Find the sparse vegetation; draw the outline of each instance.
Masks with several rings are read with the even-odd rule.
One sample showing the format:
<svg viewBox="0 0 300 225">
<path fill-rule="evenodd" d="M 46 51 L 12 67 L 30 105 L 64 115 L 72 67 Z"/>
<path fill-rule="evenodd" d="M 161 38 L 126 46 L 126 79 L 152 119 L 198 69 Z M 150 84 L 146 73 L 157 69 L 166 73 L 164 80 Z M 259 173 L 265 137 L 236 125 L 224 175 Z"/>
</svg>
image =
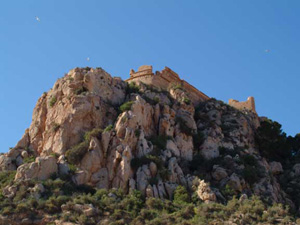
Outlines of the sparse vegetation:
<svg viewBox="0 0 300 225">
<path fill-rule="evenodd" d="M 87 88 L 82 86 L 83 87 L 78 88 L 74 90 L 74 94 L 79 95 L 83 94 L 89 91 L 88 90 Z"/>
<path fill-rule="evenodd" d="M 201 132 L 199 129 L 197 133 L 193 135 L 193 142 L 194 148 L 197 152 L 199 148 L 203 143 L 204 141 L 204 136 L 202 132 Z"/>
<path fill-rule="evenodd" d="M 103 131 L 101 128 L 94 128 L 94 129 L 90 131 L 85 133 L 84 138 L 84 140 L 89 142 L 91 139 L 91 137 L 95 137 L 99 139 L 99 140 L 101 139 L 101 135 Z"/>
<path fill-rule="evenodd" d="M 140 129 L 136 129 L 135 131 L 135 135 L 138 139 L 139 138 L 141 131 Z"/>
<path fill-rule="evenodd" d="M 57 99 L 54 95 L 50 100 L 49 104 L 51 108 L 52 107 L 53 107 L 57 101 Z"/>
<path fill-rule="evenodd" d="M 140 89 L 140 88 L 135 82 L 132 82 L 128 83 L 126 90 L 126 93 L 127 95 L 133 93 L 139 93 Z"/>
<path fill-rule="evenodd" d="M 127 111 L 131 109 L 131 106 L 135 103 L 133 101 L 129 101 L 125 103 L 120 106 L 120 111 L 123 112 Z"/>
<path fill-rule="evenodd" d="M 189 98 L 185 97 L 184 96 L 183 101 L 184 103 L 188 105 L 192 104 L 191 103 L 191 100 Z"/>
<path fill-rule="evenodd" d="M 178 84 L 174 84 L 171 88 L 171 89 L 176 90 L 178 89 L 184 91 L 182 84 L 176 83 Z"/>
<path fill-rule="evenodd" d="M 57 132 L 60 128 L 60 124 L 56 123 L 53 123 L 52 126 L 52 130 L 53 132 Z"/>
<path fill-rule="evenodd" d="M 187 135 L 191 136 L 197 131 L 190 129 L 192 128 L 188 127 L 185 120 L 178 116 L 177 116 L 175 120 L 178 125 L 179 123 L 179 127 L 181 132 L 186 134 Z"/>
<path fill-rule="evenodd" d="M 108 132 L 112 130 L 113 130 L 113 125 L 108 125 L 104 130 L 104 132 Z"/>
<path fill-rule="evenodd" d="M 178 205 L 180 205 L 185 204 L 190 202 L 190 197 L 188 192 L 185 187 L 184 187 L 180 185 L 175 189 L 174 194 L 174 203 Z"/>
<path fill-rule="evenodd" d="M 273 160 L 278 161 L 284 163 L 285 161 L 293 156 L 293 152 L 292 151 L 293 149 L 294 139 L 285 135 L 287 134 L 283 132 L 281 128 L 281 125 L 277 122 L 269 120 L 266 120 L 261 122 L 260 126 L 257 130 L 256 137 L 256 142 L 260 151 L 263 156 L 270 160 Z"/>
<path fill-rule="evenodd" d="M 86 153 L 88 149 L 89 145 L 89 143 L 88 141 L 84 141 L 79 144 L 74 146 L 70 149 L 66 151 L 66 157 L 69 163 L 74 164 L 78 164 L 82 159 Z"/>
</svg>

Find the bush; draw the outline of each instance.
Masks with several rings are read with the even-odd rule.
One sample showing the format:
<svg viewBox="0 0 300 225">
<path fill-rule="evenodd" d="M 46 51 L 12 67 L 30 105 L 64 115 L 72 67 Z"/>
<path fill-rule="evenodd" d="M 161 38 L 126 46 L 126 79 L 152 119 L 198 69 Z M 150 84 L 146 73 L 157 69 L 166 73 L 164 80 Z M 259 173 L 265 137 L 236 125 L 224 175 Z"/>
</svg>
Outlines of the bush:
<svg viewBox="0 0 300 225">
<path fill-rule="evenodd" d="M 181 132 L 187 134 L 185 135 L 192 136 L 195 132 L 195 131 L 191 129 L 191 128 L 186 125 L 186 121 L 180 117 L 176 117 L 175 122 L 180 125 L 179 126 Z"/>
<path fill-rule="evenodd" d="M 258 164 L 257 160 L 254 156 L 249 154 L 244 154 L 246 155 L 241 156 L 242 163 L 248 166 L 252 166 L 254 167 L 258 166 Z"/>
<path fill-rule="evenodd" d="M 80 163 L 80 162 L 86 153 L 89 147 L 89 143 L 88 141 L 84 141 L 79 144 L 74 146 L 70 149 L 66 151 L 66 157 L 69 163 L 73 164 L 77 164 Z"/>
<path fill-rule="evenodd" d="M 180 204 L 178 205 L 188 203 L 190 202 L 190 197 L 185 187 L 179 185 L 175 190 L 174 193 L 174 203 L 176 204 Z"/>
<path fill-rule="evenodd" d="M 255 183 L 259 180 L 259 172 L 257 168 L 247 165 L 245 165 L 245 167 L 242 172 L 242 175 L 246 181 L 247 182 L 251 185 Z"/>
<path fill-rule="evenodd" d="M 160 211 L 163 210 L 164 206 L 164 202 L 160 199 L 156 198 L 149 198 L 145 201 L 147 202 L 145 203 L 147 208 L 149 209 L 158 210 Z"/>
<path fill-rule="evenodd" d="M 53 107 L 57 101 L 57 98 L 54 96 L 53 96 L 50 101 L 49 103 L 50 107 Z"/>
<path fill-rule="evenodd" d="M 34 156 L 30 156 L 26 158 L 22 161 L 25 163 L 31 163 L 35 161 L 35 157 Z"/>
<path fill-rule="evenodd" d="M 203 144 L 204 140 L 205 140 L 204 135 L 201 131 L 198 131 L 196 135 L 195 133 L 193 136 L 193 143 L 195 149 L 196 147 L 197 151 L 202 144 Z"/>
<path fill-rule="evenodd" d="M 112 130 L 113 130 L 113 125 L 108 125 L 104 130 L 104 132 L 108 132 Z"/>
<path fill-rule="evenodd" d="M 154 162 L 156 165 L 158 170 L 158 174 L 161 175 L 161 178 L 165 179 L 167 174 L 168 176 L 168 171 L 165 171 L 164 163 L 163 163 L 162 159 L 155 155 L 149 154 L 150 155 L 146 155 L 139 158 L 134 158 L 132 159 L 130 164 L 132 169 L 136 171 L 138 168 L 146 164 L 151 164 L 149 163 Z"/>
<path fill-rule="evenodd" d="M 13 182 L 16 172 L 17 171 L 4 171 L 0 172 L 0 189 L 1 189 L 7 186 L 8 185 L 9 185 Z"/>
<path fill-rule="evenodd" d="M 198 175 L 202 174 L 206 175 L 205 174 L 212 171 L 214 165 L 218 165 L 222 166 L 225 163 L 221 157 L 214 158 L 210 159 L 207 159 L 199 153 L 194 155 L 192 161 L 191 160 L 189 164 L 189 168 L 193 173 Z"/>
<path fill-rule="evenodd" d="M 145 95 L 142 96 L 144 100 L 148 103 L 152 105 L 155 105 L 160 102 L 160 101 L 159 97 L 154 97 L 153 99 L 148 97 Z"/>
<path fill-rule="evenodd" d="M 191 104 L 191 100 L 188 98 L 185 97 L 184 96 L 183 101 L 185 104 L 190 105 Z"/>
<path fill-rule="evenodd" d="M 82 87 L 78 88 L 74 90 L 74 94 L 78 95 L 88 92 L 88 89 L 85 87 Z"/>
<path fill-rule="evenodd" d="M 131 109 L 131 106 L 135 103 L 132 101 L 128 101 L 130 102 L 127 102 L 121 105 L 120 107 L 120 111 L 123 112 L 127 111 Z"/>
<path fill-rule="evenodd" d="M 135 135 L 138 139 L 139 138 L 141 131 L 140 129 L 136 129 L 135 131 Z"/>
<path fill-rule="evenodd" d="M 184 91 L 182 84 L 174 84 L 171 88 L 171 89 L 176 90 L 178 89 Z"/>
<path fill-rule="evenodd" d="M 257 144 L 260 151 L 263 156 L 270 160 L 275 161 L 283 162 L 287 159 L 291 158 L 292 156 L 292 152 L 293 146 L 291 141 L 288 141 L 286 134 L 281 130 L 281 125 L 277 122 L 269 120 L 268 120 L 261 122 L 260 126 L 257 130 L 255 138 Z"/>
<path fill-rule="evenodd" d="M 101 135 L 103 131 L 101 130 L 103 129 L 98 128 L 94 128 L 94 129 L 90 131 L 85 133 L 84 138 L 84 140 L 89 142 L 91 139 L 91 137 L 95 137 L 99 139 L 100 141 L 101 139 Z"/>
<path fill-rule="evenodd" d="M 126 93 L 127 95 L 133 93 L 138 93 L 140 91 L 140 87 L 138 85 L 137 86 L 135 82 L 130 82 L 132 83 L 128 83 L 126 90 Z"/>
<path fill-rule="evenodd" d="M 167 141 L 171 139 L 171 137 L 163 135 L 158 135 L 160 136 L 153 136 L 149 138 L 149 139 L 153 145 L 157 147 L 160 150 L 164 150 L 166 149 Z"/>
</svg>

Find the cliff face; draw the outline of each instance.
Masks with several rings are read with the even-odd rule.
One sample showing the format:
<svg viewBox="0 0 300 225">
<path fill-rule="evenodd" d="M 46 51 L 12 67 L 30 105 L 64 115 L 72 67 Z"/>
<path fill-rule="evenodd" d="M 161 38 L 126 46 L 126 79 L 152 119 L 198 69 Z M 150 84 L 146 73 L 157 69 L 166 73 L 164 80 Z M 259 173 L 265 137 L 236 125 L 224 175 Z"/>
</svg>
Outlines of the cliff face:
<svg viewBox="0 0 300 225">
<path fill-rule="evenodd" d="M 8 198 L 13 198 L 16 194 L 18 185 L 31 179 L 46 180 L 53 176 L 70 176 L 75 185 L 88 185 L 98 188 L 122 188 L 126 193 L 138 190 L 146 197 L 154 197 L 164 199 L 172 199 L 174 190 L 180 185 L 197 194 L 198 198 L 205 202 L 225 202 L 234 195 L 258 195 L 272 202 L 279 202 L 296 207 L 280 186 L 276 177 L 283 172 L 280 162 L 268 162 L 260 153 L 255 141 L 255 133 L 260 124 L 260 120 L 256 113 L 249 111 L 240 111 L 220 101 L 209 99 L 194 105 L 184 87 L 171 86 L 167 91 L 141 82 L 129 84 L 118 78 L 113 78 L 102 69 L 76 68 L 57 81 L 48 93 L 44 93 L 38 101 L 33 113 L 32 124 L 17 145 L 6 154 L 0 156 L 0 170 L 17 170 L 14 183 L 4 189 L 4 195 Z"/>
</svg>

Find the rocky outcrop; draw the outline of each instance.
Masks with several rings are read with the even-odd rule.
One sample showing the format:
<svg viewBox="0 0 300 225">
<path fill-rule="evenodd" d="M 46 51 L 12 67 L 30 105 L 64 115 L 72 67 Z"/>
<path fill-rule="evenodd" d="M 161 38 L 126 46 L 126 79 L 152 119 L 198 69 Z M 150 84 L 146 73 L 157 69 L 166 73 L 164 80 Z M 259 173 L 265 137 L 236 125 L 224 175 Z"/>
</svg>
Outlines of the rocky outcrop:
<svg viewBox="0 0 300 225">
<path fill-rule="evenodd" d="M 79 142 L 84 131 L 88 131 L 96 127 L 104 127 L 112 122 L 116 116 L 116 112 L 111 105 L 117 105 L 124 101 L 126 84 L 118 78 L 113 78 L 102 69 L 76 69 L 72 70 L 64 77 L 58 80 L 50 91 L 42 95 L 35 108 L 33 114 L 33 120 L 29 130 L 30 147 L 40 153 L 47 151 L 51 151 L 62 155 L 67 149 Z"/>
<path fill-rule="evenodd" d="M 47 156 L 45 157 L 37 157 L 35 161 L 36 162 L 28 163 L 24 164 L 19 167 L 18 166 L 17 172 L 15 178 L 15 180 L 20 180 L 33 179 L 44 180 L 49 179 L 51 175 L 56 174 L 58 171 L 58 167 L 55 158 L 51 156 Z"/>
<path fill-rule="evenodd" d="M 185 89 L 189 85 L 171 84 L 167 89 L 141 82 L 128 84 L 119 78 L 113 78 L 101 68 L 76 68 L 57 81 L 49 92 L 42 95 L 34 109 L 32 123 L 16 146 L 6 154 L 0 156 L 0 170 L 17 170 L 15 181 L 18 182 L 30 179 L 46 180 L 53 174 L 63 177 L 71 176 L 74 183 L 78 185 L 86 184 L 98 188 L 105 189 L 120 188 L 127 193 L 138 189 L 146 198 L 153 197 L 172 200 L 174 191 L 178 185 L 182 185 L 189 191 L 195 190 L 199 198 L 204 202 L 227 201 L 231 193 L 252 195 L 268 195 L 272 201 L 284 202 L 284 195 L 277 181 L 280 175 L 284 172 L 279 162 L 268 163 L 261 155 L 255 143 L 255 133 L 260 122 L 256 113 L 246 110 L 238 110 L 220 101 L 208 98 L 196 99 L 196 92 Z M 300 169 L 295 165 L 290 177 L 300 176 Z M 14 187 L 7 191 L 7 197 L 14 191 Z M 32 190 L 36 197 L 40 191 Z M 89 209 L 86 215 L 90 215 L 94 211 Z M 33 163 L 25 163 L 34 159 Z M 252 171 L 258 172 L 253 176 Z"/>
<path fill-rule="evenodd" d="M 194 182 L 194 184 L 196 187 L 196 192 L 199 198 L 206 203 L 216 202 L 215 201 L 217 200 L 216 195 L 211 188 L 210 185 L 203 180 L 196 179 Z"/>
</svg>

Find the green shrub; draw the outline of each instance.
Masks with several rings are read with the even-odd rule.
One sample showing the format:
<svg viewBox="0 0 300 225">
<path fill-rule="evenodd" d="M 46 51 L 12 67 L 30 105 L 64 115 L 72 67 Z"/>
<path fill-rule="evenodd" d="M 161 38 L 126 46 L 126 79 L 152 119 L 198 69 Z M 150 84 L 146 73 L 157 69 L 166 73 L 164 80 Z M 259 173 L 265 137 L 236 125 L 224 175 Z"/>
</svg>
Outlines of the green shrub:
<svg viewBox="0 0 300 225">
<path fill-rule="evenodd" d="M 4 188 L 5 186 L 9 185 L 13 182 L 16 172 L 17 171 L 3 171 L 1 172 L 0 173 L 0 189 Z"/>
<path fill-rule="evenodd" d="M 113 125 L 108 125 L 104 130 L 104 132 L 108 132 L 112 130 L 113 130 Z"/>
<path fill-rule="evenodd" d="M 180 125 L 179 126 L 181 132 L 187 134 L 185 135 L 192 136 L 195 132 L 195 131 L 191 129 L 191 128 L 186 125 L 186 121 L 180 117 L 176 117 L 175 122 Z"/>
<path fill-rule="evenodd" d="M 136 171 L 137 169 L 143 165 L 148 164 L 152 161 L 146 156 L 144 156 L 139 158 L 134 158 L 132 159 L 130 164 L 132 169 Z"/>
<path fill-rule="evenodd" d="M 135 131 L 135 135 L 138 139 L 139 138 L 141 131 L 140 129 L 136 129 Z"/>
<path fill-rule="evenodd" d="M 123 112 L 127 111 L 131 109 L 131 106 L 135 103 L 132 101 L 128 101 L 130 102 L 127 102 L 121 105 L 120 107 L 120 111 Z"/>
<path fill-rule="evenodd" d="M 199 149 L 199 147 L 203 144 L 204 140 L 205 140 L 204 135 L 201 131 L 198 131 L 196 135 L 195 133 L 193 136 L 193 142 L 194 148 Z"/>
<path fill-rule="evenodd" d="M 241 161 L 244 162 L 242 163 L 246 165 L 255 167 L 259 165 L 258 164 L 257 160 L 254 156 L 249 154 L 246 154 L 241 156 Z"/>
<path fill-rule="evenodd" d="M 152 105 L 155 105 L 160 102 L 160 99 L 158 97 L 154 97 L 153 99 L 148 97 L 145 95 L 142 96 L 144 100 L 148 103 Z"/>
<path fill-rule="evenodd" d="M 141 88 L 137 85 L 136 84 L 135 82 L 132 82 L 128 83 L 126 90 L 126 93 L 127 95 L 133 93 L 139 93 L 140 89 Z"/>
<path fill-rule="evenodd" d="M 160 150 L 164 150 L 166 149 L 167 141 L 171 139 L 171 137 L 163 135 L 158 135 L 160 136 L 153 136 L 149 138 L 149 139 L 153 145 L 157 147 Z"/>
<path fill-rule="evenodd" d="M 242 172 L 242 175 L 246 182 L 247 182 L 251 185 L 258 181 L 259 179 L 259 171 L 256 167 L 248 166 L 250 165 L 245 165 L 245 167 Z"/>
<path fill-rule="evenodd" d="M 70 149 L 66 151 L 66 157 L 69 163 L 73 164 L 77 164 L 80 163 L 80 162 L 86 153 L 89 147 L 89 143 L 88 141 L 84 141 L 79 144 L 74 146 Z"/>
<path fill-rule="evenodd" d="M 278 161 L 284 163 L 285 160 L 291 158 L 292 156 L 292 152 L 293 146 L 292 142 L 290 138 L 288 139 L 285 132 L 282 131 L 281 126 L 279 123 L 271 120 L 261 121 L 260 127 L 257 130 L 255 137 L 256 142 L 260 151 L 263 156 L 270 160 L 274 161 Z"/>
<path fill-rule="evenodd" d="M 19 213 L 23 213 L 28 212 L 29 209 L 27 204 L 25 203 L 19 203 L 16 208 L 16 212 Z"/>
<path fill-rule="evenodd" d="M 49 103 L 50 107 L 53 107 L 57 101 L 57 100 L 56 96 L 53 96 L 50 101 Z"/>
<path fill-rule="evenodd" d="M 185 104 L 190 105 L 191 104 L 191 100 L 188 98 L 185 97 L 184 96 L 183 101 Z"/>
<path fill-rule="evenodd" d="M 174 84 L 171 88 L 171 89 L 176 90 L 178 89 L 184 91 L 182 84 Z"/>
<path fill-rule="evenodd" d="M 236 193 L 234 189 L 232 189 L 230 185 L 226 184 L 225 186 L 221 191 L 221 192 L 223 195 L 224 196 L 234 196 Z"/>
<path fill-rule="evenodd" d="M 178 205 L 188 203 L 190 202 L 190 197 L 185 187 L 179 185 L 175 190 L 174 193 L 174 203 L 176 204 L 180 204 Z"/>
<path fill-rule="evenodd" d="M 78 88 L 74 90 L 74 94 L 78 95 L 88 92 L 88 89 L 85 87 L 82 87 Z"/>
<path fill-rule="evenodd" d="M 163 169 L 164 165 L 164 164 L 161 158 L 160 158 L 156 155 L 149 154 L 138 158 L 134 158 L 132 159 L 130 164 L 132 169 L 135 170 L 136 170 L 143 165 L 148 164 L 152 162 L 154 162 L 159 170 Z"/>
<path fill-rule="evenodd" d="M 34 156 L 30 156 L 26 158 L 22 161 L 25 163 L 31 163 L 35 161 L 35 157 Z"/>
<path fill-rule="evenodd" d="M 153 99 L 155 103 L 156 101 L 156 104 L 160 102 L 160 98 L 157 96 L 156 95 Z"/>
<path fill-rule="evenodd" d="M 89 142 L 93 136 L 94 137 L 95 137 L 99 139 L 100 141 L 101 139 L 101 135 L 103 131 L 102 129 L 98 128 L 94 128 L 93 130 L 86 132 L 84 136 L 84 140 Z"/>
<path fill-rule="evenodd" d="M 149 209 L 158 210 L 160 211 L 163 210 L 164 206 L 164 202 L 161 199 L 157 198 L 149 198 L 145 201 L 147 202 L 145 203 L 147 208 Z"/>
<path fill-rule="evenodd" d="M 50 156 L 52 156 L 56 158 L 57 159 L 58 159 L 60 155 L 57 153 L 51 153 Z"/>
<path fill-rule="evenodd" d="M 189 168 L 191 171 L 192 172 L 198 175 L 203 174 L 205 174 L 212 171 L 214 165 L 218 165 L 222 166 L 225 163 L 221 157 L 214 158 L 210 159 L 207 159 L 200 153 L 194 155 L 192 161 L 189 162 Z"/>
</svg>

